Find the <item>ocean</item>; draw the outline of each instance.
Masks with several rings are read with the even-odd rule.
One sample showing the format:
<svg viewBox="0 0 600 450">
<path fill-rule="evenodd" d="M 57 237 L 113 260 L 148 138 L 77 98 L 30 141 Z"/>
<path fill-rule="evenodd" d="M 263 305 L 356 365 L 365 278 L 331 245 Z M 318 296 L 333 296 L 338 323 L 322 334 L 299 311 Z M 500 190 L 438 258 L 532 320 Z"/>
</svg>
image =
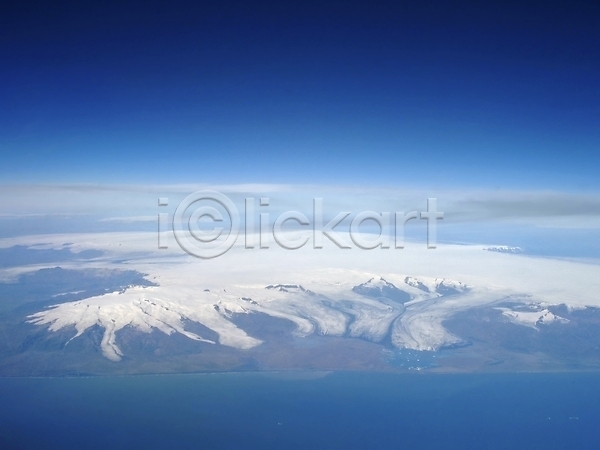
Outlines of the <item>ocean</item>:
<svg viewBox="0 0 600 450">
<path fill-rule="evenodd" d="M 600 374 L 580 373 L 470 374 L 396 374 L 349 372 L 334 373 L 309 372 L 305 373 L 242 373 L 70 378 L 0 378 L 0 449 L 9 449 L 370 449 L 600 449 Z"/>
</svg>

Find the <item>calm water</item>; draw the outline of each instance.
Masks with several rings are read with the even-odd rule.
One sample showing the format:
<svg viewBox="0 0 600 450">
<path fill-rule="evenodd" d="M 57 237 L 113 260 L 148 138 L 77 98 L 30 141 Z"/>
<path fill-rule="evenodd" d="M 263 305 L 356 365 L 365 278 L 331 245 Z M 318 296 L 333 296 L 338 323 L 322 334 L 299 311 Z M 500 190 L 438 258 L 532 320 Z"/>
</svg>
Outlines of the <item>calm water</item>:
<svg viewBox="0 0 600 450">
<path fill-rule="evenodd" d="M 173 449 L 305 449 L 403 448 L 484 449 L 531 449 L 600 448 L 600 374 L 440 375 L 401 375 L 350 373 L 336 373 L 318 378 L 306 379 L 274 374 L 230 374 L 50 379 L 0 379 L 0 449 L 35 448 L 113 449 L 118 448 Z"/>
</svg>

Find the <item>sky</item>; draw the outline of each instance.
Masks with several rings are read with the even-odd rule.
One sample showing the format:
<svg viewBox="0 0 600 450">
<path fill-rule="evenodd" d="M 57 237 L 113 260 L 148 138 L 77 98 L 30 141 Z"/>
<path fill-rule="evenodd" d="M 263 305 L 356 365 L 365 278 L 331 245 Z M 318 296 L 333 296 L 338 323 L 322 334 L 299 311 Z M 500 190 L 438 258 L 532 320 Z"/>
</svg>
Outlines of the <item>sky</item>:
<svg viewBox="0 0 600 450">
<path fill-rule="evenodd" d="M 525 189 L 596 193 L 599 187 L 600 103 L 600 4 L 591 2 L 520 2 L 489 5 L 482 2 L 306 2 L 270 4 L 259 2 L 148 2 L 21 4 L 0 7 L 0 177 L 4 185 L 40 183 L 146 184 L 211 183 L 274 183 L 370 186 L 406 186 L 477 189 Z"/>
<path fill-rule="evenodd" d="M 173 215 L 178 202 L 197 189 L 213 188 L 228 194 L 241 210 L 246 196 L 271 197 L 270 216 L 292 209 L 310 214 L 313 198 L 321 197 L 331 218 L 339 211 L 423 211 L 428 198 L 435 198 L 446 215 L 438 236 L 442 242 L 520 246 L 537 255 L 600 258 L 600 126 L 600 5 L 592 2 L 502 2 L 501 6 L 478 2 L 174 2 L 145 1 L 84 4 L 78 2 L 9 4 L 0 6 L 0 238 L 33 234 L 120 231 L 155 231 L 158 211 Z M 157 197 L 170 197 L 169 207 L 158 208 Z M 408 226 L 407 237 L 423 238 L 422 226 L 412 234 Z"/>
</svg>

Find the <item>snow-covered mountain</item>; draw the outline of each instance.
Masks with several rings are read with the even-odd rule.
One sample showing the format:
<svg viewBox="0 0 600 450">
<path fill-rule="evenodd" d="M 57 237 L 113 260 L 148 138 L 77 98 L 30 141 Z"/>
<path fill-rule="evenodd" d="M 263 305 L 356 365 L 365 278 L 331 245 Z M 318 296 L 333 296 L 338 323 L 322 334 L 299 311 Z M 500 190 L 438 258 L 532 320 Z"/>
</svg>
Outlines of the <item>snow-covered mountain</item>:
<svg viewBox="0 0 600 450">
<path fill-rule="evenodd" d="M 568 323 L 569 320 L 558 315 L 545 308 L 536 308 L 537 310 L 528 311 L 521 309 L 516 310 L 507 308 L 496 308 L 502 312 L 503 316 L 507 317 L 512 322 L 516 324 L 528 326 L 536 329 L 540 325 L 546 325 L 554 323 Z"/>
<path fill-rule="evenodd" d="M 495 317 L 524 327 L 544 329 L 566 325 L 570 315 L 551 305 L 565 305 L 565 311 L 581 311 L 582 307 L 600 305 L 597 266 L 578 263 L 481 251 L 481 246 L 459 246 L 419 251 L 346 253 L 338 249 L 330 253 L 307 250 L 288 252 L 277 250 L 261 253 L 234 248 L 226 257 L 207 262 L 177 255 L 149 256 L 142 251 L 148 246 L 146 241 L 126 235 L 121 237 L 109 236 L 99 243 L 94 235 L 71 244 L 79 249 L 106 249 L 107 257 L 89 262 L 86 270 L 112 270 L 120 265 L 144 275 L 153 286 L 126 285 L 113 292 L 99 292 L 70 301 L 71 295 L 55 295 L 50 305 L 22 319 L 62 336 L 72 332 L 63 342 L 72 341 L 101 332 L 101 340 L 93 340 L 106 358 L 117 361 L 123 358 L 128 350 L 122 339 L 135 339 L 136 334 L 157 332 L 169 336 L 178 334 L 201 346 L 220 345 L 244 351 L 261 348 L 266 342 L 258 327 L 248 326 L 256 321 L 278 319 L 288 323 L 284 328 L 297 340 L 310 335 L 341 339 L 356 338 L 402 349 L 437 350 L 466 342 L 465 337 L 445 325 L 456 315 L 487 308 L 504 307 Z M 536 303 L 535 309 L 506 306 L 506 298 L 520 298 L 522 304 Z M 126 252 L 116 242 L 126 242 L 132 242 Z M 48 236 L 43 241 L 55 239 L 62 245 L 60 237 Z M 71 269 L 79 269 L 82 263 L 76 262 Z M 41 268 L 18 268 L 21 272 Z M 71 293 L 77 289 L 68 288 L 63 292 Z"/>
<path fill-rule="evenodd" d="M 275 285 L 269 285 L 264 288 L 266 289 L 273 290 L 271 289 L 277 290 L 281 292 L 300 292 L 305 293 L 311 295 L 315 294 L 309 290 L 305 289 L 303 286 L 295 284 L 277 284 Z"/>
<path fill-rule="evenodd" d="M 435 292 L 442 296 L 453 295 L 460 294 L 468 291 L 469 287 L 461 282 L 447 279 L 435 279 Z"/>
<path fill-rule="evenodd" d="M 421 281 L 414 277 L 410 277 L 408 276 L 404 278 L 404 283 L 409 286 L 416 288 L 428 293 L 430 292 L 430 289 Z"/>
<path fill-rule="evenodd" d="M 380 277 L 374 277 L 366 282 L 352 288 L 353 291 L 364 296 L 374 298 L 384 298 L 401 303 L 405 303 L 411 300 L 412 298 L 410 294 L 398 288 L 393 284 Z"/>
<path fill-rule="evenodd" d="M 501 246 L 494 246 L 490 247 L 484 248 L 484 250 L 494 252 L 504 253 L 517 254 L 523 253 L 524 251 L 521 247 Z"/>
<path fill-rule="evenodd" d="M 77 338 L 96 325 L 104 329 L 104 336 L 100 345 L 104 356 L 117 362 L 124 355 L 118 344 L 118 332 L 127 327 L 146 333 L 156 330 L 168 335 L 178 333 L 190 339 L 214 344 L 214 341 L 185 329 L 186 320 L 196 322 L 217 333 L 219 344 L 241 349 L 249 349 L 260 345 L 262 341 L 251 336 L 231 321 L 239 314 L 261 313 L 272 317 L 291 321 L 296 325 L 296 335 L 303 336 L 315 333 L 327 336 L 347 336 L 379 342 L 389 335 L 393 346 L 418 350 L 434 350 L 461 342 L 460 338 L 446 331 L 441 321 L 449 315 L 447 309 L 441 307 L 443 298 L 469 294 L 469 289 L 464 283 L 447 279 L 422 279 L 415 277 L 400 277 L 408 288 L 421 295 L 418 301 L 410 302 L 415 297 L 380 276 L 376 276 L 350 288 L 340 287 L 333 291 L 331 284 L 323 285 L 327 292 L 310 291 L 299 284 L 270 284 L 262 288 L 258 286 L 234 287 L 230 286 L 226 289 L 180 289 L 177 298 L 161 293 L 161 287 L 130 287 L 122 291 L 110 293 L 75 302 L 59 304 L 30 316 L 30 323 L 47 326 L 51 332 L 74 326 L 76 333 L 71 339 Z M 530 314 L 505 310 L 504 314 L 516 323 L 530 325 L 534 317 Z M 550 323 L 551 316 L 543 311 L 538 313 L 534 322 Z"/>
</svg>

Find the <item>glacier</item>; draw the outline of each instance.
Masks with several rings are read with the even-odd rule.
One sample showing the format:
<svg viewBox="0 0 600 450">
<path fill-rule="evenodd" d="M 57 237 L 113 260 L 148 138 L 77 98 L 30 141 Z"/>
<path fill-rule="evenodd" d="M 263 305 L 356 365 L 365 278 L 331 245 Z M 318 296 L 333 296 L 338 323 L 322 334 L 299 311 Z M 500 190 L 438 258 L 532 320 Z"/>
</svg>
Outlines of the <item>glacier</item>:
<svg viewBox="0 0 600 450">
<path fill-rule="evenodd" d="M 114 268 L 136 269 L 157 286 L 131 286 L 124 290 L 61 304 L 59 296 L 54 305 L 29 316 L 26 320 L 51 332 L 73 329 L 74 340 L 94 326 L 102 328 L 104 334 L 100 345 L 103 356 L 113 361 L 119 361 L 125 356 L 119 347 L 119 331 L 127 327 L 146 333 L 157 331 L 170 335 L 177 333 L 195 341 L 247 350 L 260 346 L 261 340 L 248 334 L 231 320 L 235 315 L 260 313 L 293 322 L 298 337 L 316 333 L 326 336 L 357 338 L 380 342 L 387 338 L 393 347 L 420 350 L 435 350 L 461 344 L 461 338 L 450 333 L 444 326 L 444 321 L 459 312 L 516 298 L 537 305 L 564 305 L 571 309 L 600 305 L 600 268 L 597 264 L 484 251 L 484 246 L 446 245 L 434 250 L 408 246 L 401 251 L 377 250 L 303 249 L 292 251 L 276 248 L 250 251 L 237 245 L 225 256 L 206 262 L 182 254 L 175 248 L 162 252 L 153 248 L 155 236 L 150 233 L 105 233 L 99 234 L 30 236 L 0 241 L 0 246 L 44 244 L 45 248 L 62 248 L 68 241 L 74 252 L 92 249 L 103 250 L 103 256 L 89 261 L 60 264 L 66 268 Z M 534 311 L 502 310 L 504 316 L 516 324 L 526 326 L 560 323 L 562 319 L 540 306 Z M 217 340 L 186 330 L 186 323 L 190 321 L 201 324 L 219 335 Z M 9 276 L 41 268 L 21 267 L 4 276 Z"/>
</svg>

